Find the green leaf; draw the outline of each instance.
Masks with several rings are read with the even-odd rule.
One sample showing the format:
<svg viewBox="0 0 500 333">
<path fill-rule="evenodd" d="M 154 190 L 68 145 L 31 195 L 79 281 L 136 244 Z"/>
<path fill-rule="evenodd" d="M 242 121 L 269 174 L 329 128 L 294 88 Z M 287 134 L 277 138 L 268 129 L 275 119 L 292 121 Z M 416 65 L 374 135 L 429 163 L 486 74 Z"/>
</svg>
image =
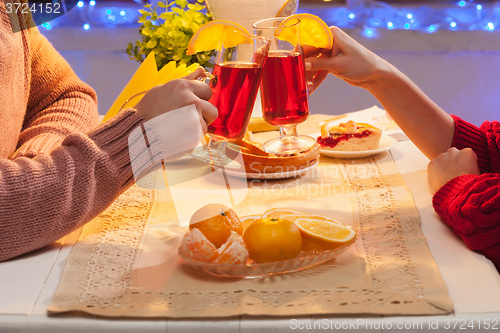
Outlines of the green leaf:
<svg viewBox="0 0 500 333">
<path fill-rule="evenodd" d="M 184 11 L 182 9 L 175 7 L 174 8 L 173 6 L 172 11 L 178 14 L 179 16 L 184 14 Z"/>
<path fill-rule="evenodd" d="M 151 39 L 146 45 L 147 48 L 152 49 L 156 47 L 158 43 L 156 39 Z"/>
<path fill-rule="evenodd" d="M 177 5 L 182 8 L 185 8 L 188 4 L 187 0 L 175 0 L 176 5 Z"/>
<path fill-rule="evenodd" d="M 162 8 L 166 8 L 166 3 L 164 3 L 160 1 L 157 3 L 158 6 Z"/>
</svg>

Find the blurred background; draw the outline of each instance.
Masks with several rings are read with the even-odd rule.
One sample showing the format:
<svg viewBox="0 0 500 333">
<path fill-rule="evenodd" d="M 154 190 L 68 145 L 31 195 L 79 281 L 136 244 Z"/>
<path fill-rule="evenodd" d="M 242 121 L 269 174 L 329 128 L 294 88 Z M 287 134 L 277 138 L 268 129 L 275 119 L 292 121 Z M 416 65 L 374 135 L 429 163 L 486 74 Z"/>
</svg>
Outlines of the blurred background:
<svg viewBox="0 0 500 333">
<path fill-rule="evenodd" d="M 320 16 L 327 24 L 340 26 L 350 35 L 371 50 L 392 63 L 419 85 L 434 101 L 449 113 L 458 115 L 479 126 L 483 120 L 500 119 L 500 65 L 500 5 L 495 1 L 402 0 L 386 1 L 352 0 L 300 0 L 297 12 L 306 12 Z M 76 2 L 75 6 L 63 16 L 43 24 L 39 29 L 71 65 L 79 77 L 93 87 L 98 93 L 100 114 L 105 114 L 140 64 L 135 60 L 130 60 L 126 51 L 128 43 L 134 43 L 140 39 L 138 20 L 140 16 L 139 10 L 149 4 L 144 0 L 131 1 L 84 0 Z M 365 109 L 380 103 L 363 89 L 350 86 L 341 80 L 331 75 L 310 98 L 312 113 L 339 114 Z"/>
</svg>

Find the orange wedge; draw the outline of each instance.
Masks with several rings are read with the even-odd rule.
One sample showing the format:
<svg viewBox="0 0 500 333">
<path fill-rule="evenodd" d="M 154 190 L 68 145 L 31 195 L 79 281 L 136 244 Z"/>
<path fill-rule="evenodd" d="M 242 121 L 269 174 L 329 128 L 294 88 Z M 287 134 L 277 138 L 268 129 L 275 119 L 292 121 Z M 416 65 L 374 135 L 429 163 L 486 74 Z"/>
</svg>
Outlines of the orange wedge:
<svg viewBox="0 0 500 333">
<path fill-rule="evenodd" d="M 336 223 L 328 221 L 313 219 L 315 218 L 301 218 L 294 221 L 299 229 L 302 236 L 302 250 L 331 250 L 346 244 L 348 244 L 356 239 L 356 232 L 350 228 L 337 221 Z"/>
<path fill-rule="evenodd" d="M 314 15 L 305 13 L 295 14 L 288 17 L 281 22 L 280 27 L 281 27 L 296 23 L 300 20 L 299 29 L 300 41 L 301 45 L 308 45 L 320 48 L 331 49 L 333 45 L 333 36 L 327 24 L 320 18 Z M 277 38 L 288 41 L 295 46 L 297 43 L 297 33 L 296 28 L 291 27 L 278 31 L 280 35 L 276 35 Z"/>
<path fill-rule="evenodd" d="M 344 224 L 333 218 L 327 216 L 315 214 L 311 214 L 299 211 L 288 209 L 274 208 L 265 212 L 262 216 L 262 218 L 280 218 L 288 220 L 294 222 L 298 219 L 304 218 L 313 219 L 321 221 L 325 221 L 340 225 L 345 226 Z"/>
<path fill-rule="evenodd" d="M 191 38 L 187 50 L 187 55 L 191 55 L 196 53 L 218 49 L 223 45 L 227 48 L 230 47 L 245 43 L 250 43 L 249 32 L 242 26 L 234 22 L 223 20 L 213 20 L 201 26 Z"/>
<path fill-rule="evenodd" d="M 250 224 L 257 220 L 261 219 L 261 215 L 251 215 L 247 216 L 239 217 L 242 225 L 243 231 L 245 231 Z"/>
<path fill-rule="evenodd" d="M 269 210 L 262 214 L 261 218 L 263 219 L 268 218 L 279 218 L 283 215 L 298 216 L 304 216 L 308 215 L 307 213 L 299 211 L 283 208 L 274 208 Z"/>
</svg>

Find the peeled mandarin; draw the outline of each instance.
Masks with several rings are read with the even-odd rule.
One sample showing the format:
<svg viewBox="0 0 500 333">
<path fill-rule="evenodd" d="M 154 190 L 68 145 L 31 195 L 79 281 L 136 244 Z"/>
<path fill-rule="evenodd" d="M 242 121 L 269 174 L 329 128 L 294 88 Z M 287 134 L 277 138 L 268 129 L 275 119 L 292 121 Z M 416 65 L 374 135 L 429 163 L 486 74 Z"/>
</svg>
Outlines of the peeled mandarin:
<svg viewBox="0 0 500 333">
<path fill-rule="evenodd" d="M 199 229 L 210 242 L 218 248 L 224 244 L 230 236 L 232 230 L 241 236 L 243 234 L 243 230 L 241 222 L 237 214 L 233 210 L 222 204 L 208 204 L 197 210 L 192 216 L 190 220 L 190 229 Z"/>
<path fill-rule="evenodd" d="M 182 238 L 180 247 L 181 245 L 182 252 L 191 257 L 197 260 L 205 262 L 210 262 L 217 258 L 218 254 L 217 248 L 197 229 L 192 229 Z"/>
</svg>

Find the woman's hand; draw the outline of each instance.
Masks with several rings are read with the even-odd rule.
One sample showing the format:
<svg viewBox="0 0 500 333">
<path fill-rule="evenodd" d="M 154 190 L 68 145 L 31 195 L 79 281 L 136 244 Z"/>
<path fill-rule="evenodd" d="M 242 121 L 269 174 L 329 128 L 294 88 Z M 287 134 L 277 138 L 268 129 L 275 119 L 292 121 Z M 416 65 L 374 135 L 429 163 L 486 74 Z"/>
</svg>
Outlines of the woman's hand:
<svg viewBox="0 0 500 333">
<path fill-rule="evenodd" d="M 135 108 L 147 121 L 165 113 L 171 111 L 190 105 L 194 105 L 198 112 L 199 119 L 203 132 L 206 133 L 208 125 L 212 123 L 217 118 L 218 114 L 217 108 L 208 101 L 212 94 L 210 87 L 206 84 L 195 79 L 203 76 L 204 70 L 199 68 L 192 73 L 184 78 L 170 81 L 163 85 L 152 88 L 137 104 Z"/>
<path fill-rule="evenodd" d="M 338 27 L 330 27 L 333 37 L 333 46 L 331 50 L 319 49 L 315 49 L 308 47 L 304 47 L 305 67 L 308 72 L 309 81 L 314 74 L 313 87 L 313 91 L 321 83 L 329 72 L 337 76 L 352 85 L 363 87 L 368 83 L 376 78 L 382 70 L 391 68 L 391 65 L 364 47 L 349 36 Z"/>
<path fill-rule="evenodd" d="M 441 154 L 437 157 L 429 162 L 427 169 L 428 180 L 432 193 L 434 194 L 449 181 L 456 177 L 467 174 L 480 175 L 480 172 L 477 163 L 477 156 L 472 149 L 468 148 L 461 150 L 452 147 L 446 152 Z"/>
</svg>

